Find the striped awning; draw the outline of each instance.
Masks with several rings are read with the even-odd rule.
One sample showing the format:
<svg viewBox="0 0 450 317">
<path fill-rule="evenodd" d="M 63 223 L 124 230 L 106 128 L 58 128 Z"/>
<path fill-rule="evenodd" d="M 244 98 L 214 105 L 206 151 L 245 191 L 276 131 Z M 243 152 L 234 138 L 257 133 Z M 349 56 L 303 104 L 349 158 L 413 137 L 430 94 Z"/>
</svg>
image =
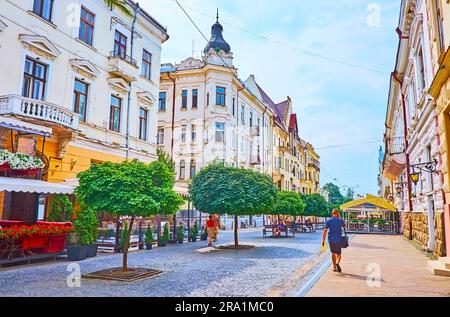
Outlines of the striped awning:
<svg viewBox="0 0 450 317">
<path fill-rule="evenodd" d="M 73 194 L 75 190 L 75 187 L 62 184 L 30 179 L 14 178 L 4 177 L 0 177 L 0 192 L 4 191 L 9 192 L 22 192 L 27 193 L 50 194 Z"/>
<path fill-rule="evenodd" d="M 47 127 L 42 126 L 30 123 L 11 117 L 0 116 L 0 128 L 10 129 L 22 132 L 27 133 L 44 136 L 50 136 L 52 133 L 52 129 Z"/>
</svg>

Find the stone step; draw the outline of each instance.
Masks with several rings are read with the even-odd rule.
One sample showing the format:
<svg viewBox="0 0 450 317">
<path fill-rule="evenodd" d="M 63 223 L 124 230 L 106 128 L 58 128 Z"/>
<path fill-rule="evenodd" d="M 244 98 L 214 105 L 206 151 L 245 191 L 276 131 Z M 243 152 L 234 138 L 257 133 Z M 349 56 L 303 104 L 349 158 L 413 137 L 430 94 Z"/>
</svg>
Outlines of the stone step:
<svg viewBox="0 0 450 317">
<path fill-rule="evenodd" d="M 444 264 L 446 268 L 446 269 L 450 269 L 450 257 L 439 257 L 438 261 L 442 263 L 444 263 Z"/>
<path fill-rule="evenodd" d="M 428 261 L 427 269 L 434 275 L 450 277 L 450 269 L 447 269 L 445 263 L 443 263 L 439 261 Z"/>
</svg>

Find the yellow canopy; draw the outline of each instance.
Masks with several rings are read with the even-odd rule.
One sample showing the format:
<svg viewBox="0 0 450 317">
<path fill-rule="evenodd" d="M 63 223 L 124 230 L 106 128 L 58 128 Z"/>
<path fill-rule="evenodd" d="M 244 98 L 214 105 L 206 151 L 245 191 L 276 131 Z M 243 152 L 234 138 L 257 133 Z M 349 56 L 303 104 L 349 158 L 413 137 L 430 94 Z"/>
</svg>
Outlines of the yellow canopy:
<svg viewBox="0 0 450 317">
<path fill-rule="evenodd" d="M 359 206 L 362 210 L 366 204 L 372 205 L 377 207 L 381 210 L 393 211 L 397 211 L 397 208 L 393 205 L 385 200 L 379 197 L 367 194 L 365 198 L 352 201 L 347 203 L 340 206 L 342 210 L 354 209 L 358 209 Z"/>
</svg>

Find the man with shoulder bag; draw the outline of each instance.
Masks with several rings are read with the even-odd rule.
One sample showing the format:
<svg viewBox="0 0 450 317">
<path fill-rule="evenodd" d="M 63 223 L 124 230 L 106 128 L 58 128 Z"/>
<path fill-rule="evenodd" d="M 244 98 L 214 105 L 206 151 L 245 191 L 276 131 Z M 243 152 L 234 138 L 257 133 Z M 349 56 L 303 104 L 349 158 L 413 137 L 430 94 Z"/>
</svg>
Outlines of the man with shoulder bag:
<svg viewBox="0 0 450 317">
<path fill-rule="evenodd" d="M 328 240 L 331 252 L 332 253 L 333 271 L 341 273 L 342 271 L 340 265 L 342 257 L 342 248 L 346 248 L 349 246 L 348 237 L 345 230 L 345 224 L 344 220 L 340 216 L 338 210 L 334 209 L 332 213 L 333 217 L 326 222 L 325 228 L 323 234 L 322 247 L 326 246 L 325 245 L 325 240 L 328 232 Z M 343 237 L 343 230 L 345 235 Z"/>
</svg>

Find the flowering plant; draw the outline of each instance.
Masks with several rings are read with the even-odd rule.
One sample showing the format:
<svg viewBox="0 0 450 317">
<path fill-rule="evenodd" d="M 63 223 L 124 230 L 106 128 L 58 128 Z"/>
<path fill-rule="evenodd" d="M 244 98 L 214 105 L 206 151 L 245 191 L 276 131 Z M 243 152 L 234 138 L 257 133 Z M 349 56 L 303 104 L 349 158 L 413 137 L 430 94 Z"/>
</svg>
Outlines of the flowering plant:
<svg viewBox="0 0 450 317">
<path fill-rule="evenodd" d="M 20 225 L 21 226 L 16 225 L 9 227 L 0 229 L 0 239 L 19 239 L 24 237 L 43 236 L 56 235 L 60 235 L 67 234 L 73 231 L 73 227 L 71 224 L 70 226 L 52 225 L 33 225 L 32 226 Z"/>
<path fill-rule="evenodd" d="M 6 150 L 0 150 L 0 165 L 8 163 L 10 167 L 14 170 L 23 170 L 36 169 L 40 169 L 44 168 L 44 163 L 40 158 L 31 156 L 21 153 L 12 153 Z"/>
</svg>

